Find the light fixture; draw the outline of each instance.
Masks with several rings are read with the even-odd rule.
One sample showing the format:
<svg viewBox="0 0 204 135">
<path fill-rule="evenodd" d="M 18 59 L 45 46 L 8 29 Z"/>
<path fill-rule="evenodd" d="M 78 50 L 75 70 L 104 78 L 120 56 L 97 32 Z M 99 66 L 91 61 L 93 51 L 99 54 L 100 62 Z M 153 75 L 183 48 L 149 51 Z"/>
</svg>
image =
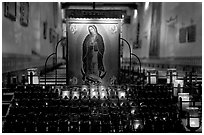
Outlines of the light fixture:
<svg viewBox="0 0 204 135">
<path fill-rule="evenodd" d="M 132 16 L 136 19 L 138 14 L 137 9 L 135 9 L 134 12 L 134 16 Z"/>
<path fill-rule="evenodd" d="M 149 7 L 149 2 L 145 2 L 145 7 L 144 7 L 146 11 Z"/>
</svg>

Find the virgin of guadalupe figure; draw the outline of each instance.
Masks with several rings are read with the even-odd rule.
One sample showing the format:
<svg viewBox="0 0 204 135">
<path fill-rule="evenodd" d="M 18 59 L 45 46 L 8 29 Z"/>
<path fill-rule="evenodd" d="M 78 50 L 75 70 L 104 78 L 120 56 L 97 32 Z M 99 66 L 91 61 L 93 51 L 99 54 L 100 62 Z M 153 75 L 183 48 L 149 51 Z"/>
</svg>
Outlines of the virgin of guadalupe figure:
<svg viewBox="0 0 204 135">
<path fill-rule="evenodd" d="M 106 72 L 103 63 L 103 56 L 105 48 L 104 49 L 104 44 L 103 37 L 98 33 L 97 28 L 95 25 L 91 25 L 87 27 L 89 28 L 88 29 L 89 33 L 85 38 L 83 42 L 82 59 L 83 65 L 83 69 L 81 70 L 83 75 L 83 80 L 86 79 L 91 79 L 88 77 L 92 77 L 93 79 L 97 79 L 97 76 L 100 80 L 101 79 L 105 76 Z"/>
</svg>

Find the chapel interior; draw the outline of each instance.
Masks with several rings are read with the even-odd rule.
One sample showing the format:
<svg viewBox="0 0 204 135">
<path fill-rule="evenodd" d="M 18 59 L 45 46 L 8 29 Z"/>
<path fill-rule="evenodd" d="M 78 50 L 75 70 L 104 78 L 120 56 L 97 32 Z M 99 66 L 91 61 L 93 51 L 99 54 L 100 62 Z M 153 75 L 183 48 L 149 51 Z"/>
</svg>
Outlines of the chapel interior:
<svg viewBox="0 0 204 135">
<path fill-rule="evenodd" d="M 8 133 L 202 133 L 202 2 L 127 2 L 122 2 L 2 2 L 2 98 L 2 133 Z"/>
</svg>

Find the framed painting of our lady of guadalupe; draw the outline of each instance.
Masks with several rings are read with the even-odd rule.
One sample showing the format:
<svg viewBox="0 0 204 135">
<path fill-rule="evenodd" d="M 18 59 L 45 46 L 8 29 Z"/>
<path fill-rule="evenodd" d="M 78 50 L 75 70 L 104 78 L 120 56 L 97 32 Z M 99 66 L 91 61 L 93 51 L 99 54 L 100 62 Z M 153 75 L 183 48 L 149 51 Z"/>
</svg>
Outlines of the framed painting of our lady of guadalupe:
<svg viewBox="0 0 204 135">
<path fill-rule="evenodd" d="M 109 85 L 110 78 L 114 76 L 117 77 L 119 69 L 119 52 L 120 54 L 119 47 L 119 38 L 120 30 L 119 32 L 120 25 L 118 21 L 88 21 L 90 22 L 83 21 L 77 21 L 73 19 L 67 23 L 68 30 L 68 53 L 69 77 L 76 77 L 79 81 L 77 82 L 82 83 L 91 82 L 91 81 L 100 83 L 104 85 Z"/>
</svg>

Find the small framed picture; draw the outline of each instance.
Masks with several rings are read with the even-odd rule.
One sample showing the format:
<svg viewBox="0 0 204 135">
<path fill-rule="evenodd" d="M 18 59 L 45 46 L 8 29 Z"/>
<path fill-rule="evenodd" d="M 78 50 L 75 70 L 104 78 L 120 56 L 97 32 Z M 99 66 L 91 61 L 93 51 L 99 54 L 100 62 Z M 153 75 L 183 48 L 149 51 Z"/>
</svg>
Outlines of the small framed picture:
<svg viewBox="0 0 204 135">
<path fill-rule="evenodd" d="M 180 28 L 179 33 L 179 42 L 181 43 L 185 43 L 186 41 L 187 30 L 186 27 L 182 27 L 184 28 Z"/>
<path fill-rule="evenodd" d="M 29 3 L 27 2 L 20 2 L 20 24 L 23 26 L 28 26 L 29 20 Z"/>
<path fill-rule="evenodd" d="M 53 41 L 53 32 L 52 28 L 49 29 L 49 33 L 50 43 L 54 42 Z"/>
<path fill-rule="evenodd" d="M 47 21 L 44 21 L 43 24 L 43 38 L 46 39 L 47 39 Z"/>
<path fill-rule="evenodd" d="M 192 25 L 188 27 L 187 28 L 188 32 L 187 36 L 188 42 L 195 42 L 196 40 L 196 25 Z"/>
<path fill-rule="evenodd" d="M 16 2 L 4 2 L 4 16 L 8 18 L 13 21 L 16 21 Z"/>
</svg>

